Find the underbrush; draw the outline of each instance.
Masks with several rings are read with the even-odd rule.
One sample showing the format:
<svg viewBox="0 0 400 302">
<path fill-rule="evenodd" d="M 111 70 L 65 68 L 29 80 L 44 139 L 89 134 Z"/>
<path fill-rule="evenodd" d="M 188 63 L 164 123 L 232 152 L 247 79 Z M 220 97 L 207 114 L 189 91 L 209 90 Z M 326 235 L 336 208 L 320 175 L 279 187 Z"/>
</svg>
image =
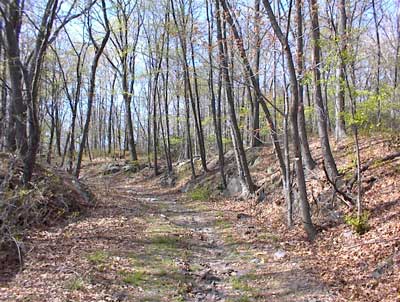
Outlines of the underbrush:
<svg viewBox="0 0 400 302">
<path fill-rule="evenodd" d="M 211 193 L 212 193 L 209 187 L 205 186 L 198 186 L 194 188 L 189 192 L 189 196 L 192 200 L 197 201 L 204 201 L 209 200 L 210 196 L 211 198 Z"/>
<path fill-rule="evenodd" d="M 367 232 L 370 228 L 368 221 L 369 217 L 369 213 L 368 212 L 364 212 L 359 218 L 357 215 L 347 215 L 345 216 L 345 220 L 346 224 L 347 224 L 352 227 L 352 228 L 357 234 L 362 235 Z"/>
<path fill-rule="evenodd" d="M 0 248 L 0 262 L 5 263 L 10 263 L 14 261 L 21 262 L 23 252 L 22 243 L 27 231 L 33 227 L 49 226 L 69 217 L 75 217 L 92 203 L 92 196 L 88 189 L 76 179 L 67 173 L 55 171 L 48 167 L 38 164 L 35 168 L 31 184 L 27 187 L 21 186 L 22 164 L 20 160 L 8 154 L 1 154 L 0 161 Z M 16 257 L 17 254 L 17 259 L 11 259 Z"/>
</svg>

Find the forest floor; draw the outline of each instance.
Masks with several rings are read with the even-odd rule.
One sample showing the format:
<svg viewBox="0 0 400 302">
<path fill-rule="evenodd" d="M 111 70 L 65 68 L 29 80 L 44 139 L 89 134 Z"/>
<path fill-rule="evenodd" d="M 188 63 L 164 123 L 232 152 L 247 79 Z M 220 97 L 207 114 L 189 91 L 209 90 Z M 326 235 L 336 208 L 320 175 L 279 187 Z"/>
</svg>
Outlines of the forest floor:
<svg viewBox="0 0 400 302">
<path fill-rule="evenodd" d="M 210 161 L 211 173 L 201 175 L 193 182 L 189 181 L 190 170 L 181 170 L 176 187 L 161 186 L 163 176 L 154 177 L 148 167 L 137 173 L 119 172 L 104 176 L 104 168 L 109 165 L 111 159 L 101 159 L 86 163 L 83 170 L 83 179 L 95 196 L 95 205 L 80 215 L 73 212 L 63 224 L 35 228 L 28 232 L 23 247 L 26 252 L 24 268 L 0 285 L 0 301 L 64 302 L 71 301 L 232 301 L 291 301 L 295 302 L 364 301 L 400 301 L 400 158 L 399 154 L 400 138 L 388 136 L 361 139 L 362 162 L 370 167 L 363 172 L 363 207 L 367 216 L 365 221 L 366 233 L 361 235 L 354 232 L 348 219 L 354 211 L 333 194 L 321 168 L 307 171 L 307 182 L 314 222 L 318 230 L 317 239 L 312 243 L 308 242 L 300 223 L 300 218 L 295 214 L 295 227 L 288 229 L 285 225 L 285 206 L 279 181 L 277 165 L 271 148 L 248 150 L 252 174 L 257 184 L 265 189 L 263 200 L 225 197 L 218 190 L 219 177 L 215 166 Z M 345 180 L 353 178 L 355 166 L 353 145 L 350 139 L 339 145 L 333 144 L 334 155 Z M 314 157 L 321 166 L 318 141 L 311 144 Z M 232 159 L 226 170 L 230 178 L 235 168 Z M 201 201 L 192 200 L 196 192 L 207 196 Z M 397 156 L 387 160 L 392 153 Z"/>
<path fill-rule="evenodd" d="M 37 230 L 30 233 L 29 244 L 33 249 L 27 254 L 24 270 L 0 289 L 0 301 L 223 301 L 335 301 L 328 290 L 311 271 L 303 268 L 301 257 L 289 258 L 280 247 L 273 234 L 264 232 L 251 222 L 246 215 L 230 215 L 217 209 L 214 203 L 194 201 L 176 190 L 159 187 L 159 180 L 141 173 L 128 176 L 124 174 L 106 176 L 89 174 L 97 169 L 95 164 L 87 172 L 86 178 L 96 197 L 96 205 L 85 217 L 75 218 L 68 224 L 45 230 Z M 250 234 L 257 231 L 260 241 L 252 242 L 238 238 L 243 234 Z"/>
</svg>

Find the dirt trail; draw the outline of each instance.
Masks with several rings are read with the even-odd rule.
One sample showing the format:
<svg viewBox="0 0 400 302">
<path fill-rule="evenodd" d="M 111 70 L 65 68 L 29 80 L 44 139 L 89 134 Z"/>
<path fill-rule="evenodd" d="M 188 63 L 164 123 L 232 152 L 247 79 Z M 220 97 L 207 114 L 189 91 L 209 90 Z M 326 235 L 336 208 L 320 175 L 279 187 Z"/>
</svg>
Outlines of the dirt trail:
<svg viewBox="0 0 400 302">
<path fill-rule="evenodd" d="M 44 231 L 35 231 L 31 236 L 24 270 L 11 281 L 0 288 L 0 301 L 200 301 L 334 301 L 326 289 L 310 274 L 301 269 L 301 259 L 287 259 L 284 251 L 279 249 L 279 244 L 271 238 L 256 244 L 237 239 L 235 232 L 251 233 L 255 231 L 245 216 L 235 221 L 228 219 L 224 213 L 212 208 L 209 203 L 189 201 L 182 193 L 166 191 L 159 187 L 157 180 L 138 176 L 115 175 L 88 178 L 89 183 L 98 199 L 97 206 L 84 217 L 71 217 L 71 223 Z"/>
</svg>

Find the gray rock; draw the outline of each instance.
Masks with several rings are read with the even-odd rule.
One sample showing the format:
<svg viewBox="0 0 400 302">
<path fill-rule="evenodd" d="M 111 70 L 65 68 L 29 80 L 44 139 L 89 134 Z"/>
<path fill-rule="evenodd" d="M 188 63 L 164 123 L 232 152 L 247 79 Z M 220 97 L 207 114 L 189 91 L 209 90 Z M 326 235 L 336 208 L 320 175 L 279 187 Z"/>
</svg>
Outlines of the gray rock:
<svg viewBox="0 0 400 302">
<path fill-rule="evenodd" d="M 242 193 L 242 185 L 240 181 L 239 177 L 232 177 L 232 178 L 228 180 L 228 182 L 226 190 L 228 196 L 233 196 L 238 195 Z"/>
<path fill-rule="evenodd" d="M 282 250 L 278 250 L 278 251 L 274 253 L 274 258 L 277 259 L 281 259 L 285 257 L 286 256 L 286 252 Z"/>
<path fill-rule="evenodd" d="M 125 301 L 128 297 L 127 293 L 125 292 L 117 292 L 112 295 L 112 297 L 113 301 L 120 302 Z"/>
<path fill-rule="evenodd" d="M 138 167 L 137 165 L 129 164 L 124 166 L 123 165 L 122 170 L 125 172 L 136 172 L 138 171 Z"/>
<path fill-rule="evenodd" d="M 209 283 L 216 282 L 222 281 L 220 280 L 222 279 L 214 275 L 211 271 L 212 270 L 207 270 L 200 275 L 200 279 L 205 281 Z"/>
<path fill-rule="evenodd" d="M 121 166 L 120 166 L 117 164 L 110 164 L 109 166 L 108 164 L 103 172 L 104 175 L 108 175 L 118 173 L 120 170 L 121 172 Z"/>
<path fill-rule="evenodd" d="M 252 216 L 249 215 L 244 213 L 238 213 L 237 215 L 237 219 L 248 219 L 252 217 Z"/>
</svg>

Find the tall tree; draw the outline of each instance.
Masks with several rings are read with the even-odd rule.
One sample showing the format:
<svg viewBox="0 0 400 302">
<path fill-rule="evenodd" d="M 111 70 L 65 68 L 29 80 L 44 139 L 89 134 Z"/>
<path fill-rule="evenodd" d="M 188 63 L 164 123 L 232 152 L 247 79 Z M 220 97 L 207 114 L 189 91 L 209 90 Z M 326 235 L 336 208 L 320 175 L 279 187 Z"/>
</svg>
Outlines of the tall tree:
<svg viewBox="0 0 400 302">
<path fill-rule="evenodd" d="M 226 30 L 223 25 L 221 16 L 224 16 L 223 12 L 220 8 L 220 1 L 216 0 L 216 11 L 217 33 L 220 67 L 222 70 L 224 80 L 226 99 L 228 104 L 230 124 L 233 136 L 235 153 L 237 158 L 240 179 L 244 182 L 245 187 L 252 194 L 255 190 L 255 186 L 252 180 L 248 166 L 246 155 L 243 145 L 243 141 L 240 132 L 236 116 L 231 77 L 229 73 L 229 59 L 227 50 L 226 33 L 223 34 Z M 225 10 L 224 0 L 222 0 L 223 5 Z"/>
<path fill-rule="evenodd" d="M 315 107 L 318 120 L 318 130 L 322 151 L 322 155 L 324 159 L 324 166 L 325 164 L 329 176 L 331 180 L 335 181 L 338 175 L 336 164 L 331 150 L 327 125 L 327 110 L 324 104 L 322 96 L 321 79 L 321 70 L 320 72 L 321 60 L 320 35 L 318 8 L 318 4 L 316 0 L 310 0 L 310 9 L 312 33 L 312 39 L 313 45 L 312 49 L 313 59 L 313 72 L 314 94 Z"/>
<path fill-rule="evenodd" d="M 102 39 L 101 44 L 99 45 L 93 35 L 92 25 L 92 21 L 88 15 L 88 28 L 89 36 L 95 50 L 93 59 L 91 64 L 90 75 L 89 87 L 88 92 L 88 100 L 86 118 L 83 130 L 83 132 L 79 149 L 75 171 L 75 176 L 79 178 L 82 162 L 83 152 L 87 143 L 90 122 L 93 104 L 95 95 L 96 81 L 96 73 L 98 66 L 99 61 L 102 54 L 109 38 L 111 32 L 107 15 L 107 10 L 105 0 L 101 0 L 101 9 L 103 17 L 103 25 L 105 29 L 105 34 Z"/>
<path fill-rule="evenodd" d="M 296 12 L 297 34 L 296 42 L 297 46 L 297 71 L 299 79 L 298 84 L 299 111 L 298 115 L 299 133 L 301 143 L 301 147 L 303 159 L 304 163 L 307 168 L 312 170 L 316 164 L 312 157 L 310 150 L 309 145 L 306 128 L 306 122 L 304 110 L 304 88 L 303 84 L 304 74 L 304 57 L 303 18 L 303 0 L 296 0 Z"/>
<path fill-rule="evenodd" d="M 299 95 L 297 77 L 291 50 L 288 40 L 288 35 L 283 33 L 278 23 L 268 0 L 262 0 L 273 29 L 283 48 L 287 59 L 290 82 L 291 102 L 289 110 L 289 116 L 291 128 L 291 132 L 293 143 L 293 150 L 295 158 L 295 167 L 298 190 L 299 200 L 301 207 L 302 220 L 303 226 L 310 240 L 314 240 L 316 234 L 316 230 L 312 223 L 309 203 L 308 203 L 305 179 L 302 160 L 302 156 L 300 148 L 300 138 L 298 126 Z"/>
<path fill-rule="evenodd" d="M 213 45 L 213 32 L 214 22 L 212 4 L 207 0 L 206 1 L 206 9 L 208 36 L 208 52 L 209 64 L 208 85 L 210 93 L 211 98 L 211 106 L 214 128 L 216 136 L 216 141 L 218 152 L 219 166 L 221 177 L 222 184 L 224 188 L 227 186 L 227 183 L 224 170 L 224 163 L 225 161 L 224 156 L 222 136 L 221 119 L 221 98 L 220 87 L 218 87 L 218 99 L 215 94 L 214 83 L 214 78 L 213 55 L 212 51 Z M 220 80 L 218 85 L 221 86 Z"/>
<path fill-rule="evenodd" d="M 346 26 L 347 22 L 346 7 L 346 0 L 340 0 L 338 3 L 339 13 L 338 36 L 337 40 L 339 44 L 338 50 L 339 54 L 339 61 L 337 71 L 337 89 L 335 107 L 335 136 L 336 140 L 339 140 L 346 136 L 345 123 L 344 117 L 345 111 L 345 74 L 344 74 L 346 67 L 347 37 Z"/>
<path fill-rule="evenodd" d="M 188 57 L 188 38 L 190 38 L 193 33 L 193 26 L 189 27 L 189 18 L 185 8 L 185 3 L 180 1 L 178 9 L 175 8 L 174 1 L 171 0 L 171 11 L 175 25 L 177 29 L 180 47 L 181 49 L 181 58 L 184 71 L 184 79 L 187 83 L 186 88 L 187 86 L 188 91 L 193 114 L 196 134 L 200 151 L 200 155 L 203 171 L 208 172 L 207 166 L 206 155 L 202 126 L 199 102 L 198 94 L 197 75 L 193 73 L 193 77 L 195 82 L 195 92 L 193 94 Z M 194 55 L 191 38 L 189 42 L 191 49 L 191 58 L 193 63 Z M 192 2 L 189 2 L 189 15 L 193 15 L 192 10 Z"/>
<path fill-rule="evenodd" d="M 115 49 L 119 61 L 119 65 L 111 64 L 119 75 L 122 83 L 122 93 L 125 106 L 125 111 L 126 129 L 128 136 L 128 143 L 131 160 L 135 161 L 138 159 L 137 154 L 134 135 L 134 131 L 131 106 L 135 79 L 136 49 L 142 24 L 140 13 L 138 13 L 136 23 L 133 17 L 135 12 L 139 11 L 138 1 L 118 0 L 113 0 L 113 3 L 116 9 L 117 27 L 111 31 L 111 41 Z M 134 31 L 130 31 L 132 27 L 136 27 Z"/>
</svg>

